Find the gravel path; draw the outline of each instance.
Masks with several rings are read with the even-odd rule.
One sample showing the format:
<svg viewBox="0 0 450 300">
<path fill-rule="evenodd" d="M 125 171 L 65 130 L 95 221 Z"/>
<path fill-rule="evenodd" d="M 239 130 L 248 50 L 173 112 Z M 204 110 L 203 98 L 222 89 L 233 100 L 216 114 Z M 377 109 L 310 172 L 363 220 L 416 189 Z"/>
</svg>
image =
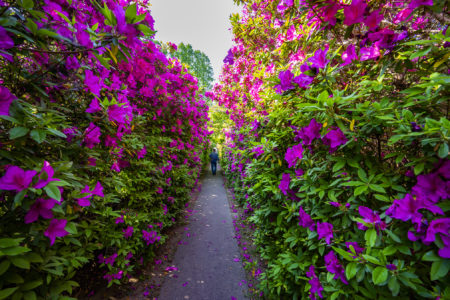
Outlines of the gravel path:
<svg viewBox="0 0 450 300">
<path fill-rule="evenodd" d="M 203 181 L 201 190 L 184 237 L 179 245 L 173 261 L 173 274 L 164 281 L 158 300 L 216 300 L 247 299 L 245 295 L 247 290 L 245 282 L 245 274 L 243 270 L 238 247 L 234 235 L 232 219 L 229 205 L 220 172 L 214 177 L 209 170 Z"/>
</svg>

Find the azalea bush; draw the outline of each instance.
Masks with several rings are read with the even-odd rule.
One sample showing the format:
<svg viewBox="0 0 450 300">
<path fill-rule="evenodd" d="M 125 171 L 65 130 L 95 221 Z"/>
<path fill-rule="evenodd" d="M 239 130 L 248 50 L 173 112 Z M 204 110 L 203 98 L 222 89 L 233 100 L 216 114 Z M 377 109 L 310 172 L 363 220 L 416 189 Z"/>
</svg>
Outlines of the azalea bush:
<svg viewBox="0 0 450 300">
<path fill-rule="evenodd" d="M 390 299 L 449 298 L 450 238 L 449 196 L 450 192 L 449 129 L 449 33 L 446 23 L 447 2 L 438 0 L 431 1 L 327 1 L 261 0 L 257 1 L 235 1 L 243 5 L 242 14 L 232 16 L 235 44 L 225 59 L 220 81 L 214 88 L 214 98 L 223 108 L 234 126 L 223 128 L 226 142 L 222 164 L 238 203 L 247 208 L 248 221 L 255 230 L 253 238 L 266 265 L 265 271 L 261 276 L 260 288 L 269 299 Z"/>
<path fill-rule="evenodd" d="M 168 59 L 153 40 L 154 28 L 147 1 L 112 1 L 58 0 L 50 1 L 23 0 L 19 1 L 0 1 L 0 198 L 0 299 L 69 299 L 74 288 L 84 283 L 76 281 L 87 274 L 100 274 L 108 285 L 126 281 L 137 267 L 154 256 L 155 249 L 165 241 L 167 229 L 176 222 L 196 185 L 202 167 L 207 138 L 208 108 L 198 90 L 197 81 L 176 59 Z"/>
</svg>

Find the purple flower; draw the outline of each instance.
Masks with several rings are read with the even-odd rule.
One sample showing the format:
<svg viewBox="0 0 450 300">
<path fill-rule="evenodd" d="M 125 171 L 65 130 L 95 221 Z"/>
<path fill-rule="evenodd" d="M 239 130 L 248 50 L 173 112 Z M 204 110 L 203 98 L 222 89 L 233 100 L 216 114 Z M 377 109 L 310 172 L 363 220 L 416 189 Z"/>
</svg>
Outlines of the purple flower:
<svg viewBox="0 0 450 300">
<path fill-rule="evenodd" d="M 282 94 L 283 92 L 294 88 L 293 84 L 292 84 L 294 76 L 290 70 L 285 70 L 287 71 L 281 71 L 279 74 L 280 84 L 275 86 L 277 93 Z"/>
<path fill-rule="evenodd" d="M 336 151 L 339 146 L 344 144 L 348 141 L 346 137 L 340 128 L 335 127 L 335 128 L 329 131 L 322 139 L 324 144 L 330 146 L 330 153 L 332 153 Z"/>
<path fill-rule="evenodd" d="M 393 271 L 397 270 L 397 266 L 393 264 L 389 264 L 385 266 L 387 267 L 386 268 L 391 271 Z"/>
<path fill-rule="evenodd" d="M 0 49 L 9 49 L 13 47 L 14 47 L 14 42 L 8 34 L 6 30 L 1 26 L 0 27 Z"/>
<path fill-rule="evenodd" d="M 91 190 L 90 190 L 88 185 L 85 186 L 81 191 L 82 194 L 86 194 L 84 197 L 76 199 L 79 206 L 84 207 L 90 206 L 90 201 L 94 195 L 100 197 L 104 197 L 103 188 L 100 182 L 97 182 L 96 186 Z"/>
<path fill-rule="evenodd" d="M 93 46 L 93 44 L 90 38 L 90 34 L 86 31 L 84 30 L 88 27 L 85 25 L 80 23 L 76 23 L 75 25 L 76 31 L 76 37 L 80 45 L 81 45 L 87 48 L 92 48 Z"/>
<path fill-rule="evenodd" d="M 343 268 L 333 251 L 330 251 L 324 258 L 326 266 L 327 271 L 333 274 L 335 274 L 334 280 L 339 279 L 345 284 L 348 284 L 347 280 L 346 280 L 344 268 Z"/>
<path fill-rule="evenodd" d="M 67 58 L 66 63 L 65 65 L 68 70 L 76 70 L 81 67 L 80 66 L 78 59 L 73 55 L 72 55 Z"/>
<path fill-rule="evenodd" d="M 359 246 L 357 242 L 345 242 L 345 244 L 349 250 L 349 253 L 351 249 L 350 246 L 352 246 L 356 254 L 360 254 L 364 252 L 364 248 Z"/>
<path fill-rule="evenodd" d="M 263 146 L 259 146 L 254 148 L 253 147 L 252 151 L 255 155 L 255 157 L 259 157 L 263 154 L 264 154 Z"/>
<path fill-rule="evenodd" d="M 329 202 L 329 204 L 333 206 L 338 208 L 339 207 L 342 205 L 338 202 Z"/>
<path fill-rule="evenodd" d="M 305 228 L 309 228 L 309 230 L 313 231 L 315 226 L 315 224 L 310 215 L 305 212 L 302 207 L 300 207 L 299 212 L 299 216 L 298 218 L 299 222 L 299 226 L 301 226 Z"/>
<path fill-rule="evenodd" d="M 14 190 L 18 192 L 28 188 L 37 172 L 33 170 L 26 171 L 17 166 L 10 166 L 7 170 L 4 176 L 0 180 L 0 190 Z"/>
<path fill-rule="evenodd" d="M 380 14 L 380 10 L 375 10 L 377 11 L 374 11 L 364 20 L 364 24 L 371 30 L 372 30 L 378 27 L 379 23 L 383 20 L 383 15 Z"/>
<path fill-rule="evenodd" d="M 358 60 L 358 56 L 356 53 L 355 48 L 356 47 L 352 44 L 347 47 L 346 51 L 343 52 L 342 56 L 342 60 L 344 61 L 341 65 L 341 66 L 345 66 L 352 63 L 353 61 Z"/>
<path fill-rule="evenodd" d="M 40 189 L 46 186 L 51 182 L 56 181 L 60 181 L 60 179 L 54 178 L 53 179 L 54 171 L 49 162 L 45 161 L 44 160 L 44 164 L 39 175 L 39 179 L 34 188 L 39 189 Z"/>
<path fill-rule="evenodd" d="M 293 6 L 294 3 L 293 0 L 280 0 L 279 5 L 278 3 L 277 9 L 279 13 L 283 14 L 285 10 L 292 6 Z"/>
<path fill-rule="evenodd" d="M 446 188 L 446 183 L 440 178 L 439 174 L 435 173 L 424 175 L 419 175 L 417 178 L 417 183 L 412 189 L 412 193 L 416 195 L 418 198 L 427 199 L 434 203 L 438 202 L 442 198 L 444 199 L 448 197 L 448 194 Z"/>
<path fill-rule="evenodd" d="M 304 175 L 304 171 L 301 169 L 297 169 L 296 168 L 295 173 L 297 177 L 298 178 L 299 178 Z"/>
<path fill-rule="evenodd" d="M 83 141 L 83 142 L 85 145 L 87 147 L 91 149 L 96 145 L 100 143 L 100 140 L 101 132 L 99 127 L 95 126 L 95 124 L 91 122 L 89 125 L 89 127 L 85 130 L 84 135 L 85 133 L 85 137 Z"/>
<path fill-rule="evenodd" d="M 415 122 L 411 122 L 411 128 L 412 132 L 420 132 L 422 129 L 422 127 Z"/>
<path fill-rule="evenodd" d="M 63 237 L 69 234 L 65 229 L 66 223 L 67 225 L 67 220 L 63 219 L 52 219 L 48 227 L 44 233 L 45 237 L 46 235 L 50 240 L 50 245 L 53 245 L 55 241 L 56 237 Z"/>
<path fill-rule="evenodd" d="M 133 235 L 134 229 L 132 226 L 128 226 L 127 228 L 122 230 L 124 234 L 123 233 L 124 238 L 128 239 L 129 238 Z"/>
<path fill-rule="evenodd" d="M 124 223 L 124 215 L 121 215 L 121 216 L 115 219 L 115 224 Z"/>
<path fill-rule="evenodd" d="M 113 266 L 114 263 L 116 258 L 119 256 L 117 255 L 119 254 L 115 253 L 109 257 L 105 258 L 104 261 L 105 264 L 110 264 L 108 265 Z"/>
<path fill-rule="evenodd" d="M 292 147 L 287 149 L 285 156 L 285 160 L 288 162 L 288 166 L 289 168 L 294 167 L 297 163 L 297 162 L 303 158 L 303 149 L 301 144 L 297 144 L 299 145 L 295 145 Z"/>
<path fill-rule="evenodd" d="M 25 217 L 25 223 L 27 224 L 32 223 L 38 220 L 39 215 L 40 216 L 45 219 L 49 219 L 53 218 L 52 208 L 54 207 L 57 202 L 56 200 L 52 199 L 48 199 L 38 198 L 35 202 L 30 208 Z"/>
<path fill-rule="evenodd" d="M 307 282 L 311 285 L 310 292 L 310 299 L 316 300 L 315 299 L 315 293 L 317 293 L 320 298 L 323 298 L 322 292 L 323 290 L 323 288 L 321 284 L 319 279 L 315 273 L 315 267 L 312 265 L 311 265 L 308 272 L 306 272 L 306 276 L 312 279 Z"/>
<path fill-rule="evenodd" d="M 367 5 L 364 0 L 353 0 L 351 4 L 352 5 L 346 6 L 344 8 L 344 17 L 345 15 L 344 24 L 348 26 L 349 26 L 356 23 L 361 23 L 364 19 L 364 13 L 367 7 Z"/>
<path fill-rule="evenodd" d="M 77 130 L 79 129 L 75 126 L 63 129 L 62 133 L 63 132 L 67 137 L 67 142 L 70 143 L 71 143 L 72 139 L 77 135 Z"/>
<path fill-rule="evenodd" d="M 97 76 L 95 76 L 91 70 L 85 70 L 85 78 L 84 83 L 87 87 L 90 92 L 99 97 L 100 97 L 100 93 L 101 89 L 100 80 Z"/>
<path fill-rule="evenodd" d="M 445 236 L 450 236 L 450 218 L 443 218 L 441 219 L 433 220 L 428 227 L 424 241 L 425 243 L 429 243 L 434 241 L 435 239 L 435 233 L 439 233 Z"/>
<path fill-rule="evenodd" d="M 149 231 L 143 230 L 142 231 L 143 235 L 143 239 L 146 241 L 147 245 L 154 244 L 155 242 L 160 240 L 160 236 L 157 235 L 157 232 L 153 231 L 147 232 Z"/>
<path fill-rule="evenodd" d="M 378 45 L 374 45 L 371 47 L 364 47 L 360 49 L 360 59 L 361 61 L 365 61 L 371 59 L 375 59 L 379 57 L 381 55 L 380 52 Z"/>
<path fill-rule="evenodd" d="M 326 243 L 329 244 L 330 244 L 331 240 L 333 237 L 333 225 L 329 223 L 325 222 L 322 223 L 318 222 L 317 225 L 318 240 L 319 239 L 325 238 Z"/>
<path fill-rule="evenodd" d="M 411 220 L 414 224 L 419 224 L 422 218 L 422 214 L 418 212 L 421 209 L 427 209 L 435 214 L 444 215 L 444 213 L 441 208 L 435 205 L 427 200 L 423 198 L 415 198 L 410 194 L 406 194 L 404 198 L 400 199 L 395 199 L 391 207 L 386 211 L 386 215 L 399 220 L 406 221 Z"/>
<path fill-rule="evenodd" d="M 370 209 L 370 208 L 362 206 L 359 206 L 358 210 L 364 222 L 375 225 L 375 228 L 383 230 L 387 228 L 385 222 L 381 221 L 381 220 L 378 214 Z M 368 229 L 362 224 L 359 224 L 358 228 L 362 230 Z"/>
<path fill-rule="evenodd" d="M 0 115 L 4 115 L 9 116 L 9 109 L 11 104 L 13 100 L 17 99 L 17 97 L 16 97 L 11 93 L 10 92 L 8 88 L 1 86 L 0 87 Z"/>
<path fill-rule="evenodd" d="M 443 248 L 439 249 L 438 254 L 443 258 L 450 258 L 450 236 L 442 235 L 441 234 L 441 238 L 443 242 L 444 246 Z"/>
<path fill-rule="evenodd" d="M 280 182 L 279 186 L 278 186 L 284 195 L 287 195 L 287 191 L 289 187 L 290 181 L 290 174 L 283 173 L 282 178 Z"/>
<path fill-rule="evenodd" d="M 100 112 L 102 109 L 99 102 L 97 98 L 94 98 L 89 105 L 85 112 L 88 113 L 93 113 Z"/>
<path fill-rule="evenodd" d="M 147 153 L 146 147 L 144 146 L 141 150 L 136 153 L 137 154 L 137 158 L 140 159 L 144 158 L 144 157 Z"/>
<path fill-rule="evenodd" d="M 450 160 L 446 160 L 441 160 L 438 165 L 438 170 L 435 172 L 447 180 L 450 180 Z"/>
<path fill-rule="evenodd" d="M 314 139 L 320 139 L 321 135 L 320 136 L 320 131 L 322 127 L 322 124 L 317 122 L 313 117 L 310 122 L 308 126 L 304 127 L 303 127 L 298 131 L 297 136 L 298 138 L 302 139 L 303 143 L 303 145 L 311 145 Z"/>
<path fill-rule="evenodd" d="M 420 6 L 433 6 L 433 0 L 413 0 L 409 3 L 408 8 L 409 9 L 414 9 Z"/>
<path fill-rule="evenodd" d="M 328 49 L 327 48 L 323 50 L 321 49 L 319 49 L 315 51 L 314 56 L 311 57 L 307 60 L 311 63 L 311 67 L 321 69 L 325 68 L 329 61 L 329 60 L 326 59 L 326 57 Z"/>
<path fill-rule="evenodd" d="M 110 121 L 114 121 L 120 124 L 129 124 L 131 120 L 131 108 L 126 104 L 125 104 L 121 106 L 115 105 L 113 105 L 108 108 L 108 116 Z"/>
<path fill-rule="evenodd" d="M 313 82 L 314 78 L 310 76 L 304 74 L 300 74 L 300 75 L 293 78 L 293 82 L 297 84 L 298 84 L 299 87 L 304 88 L 309 88 L 309 85 Z"/>
<path fill-rule="evenodd" d="M 231 49 L 229 49 L 227 55 L 223 61 L 225 63 L 230 64 L 228 65 L 233 65 L 234 61 L 234 57 L 233 53 Z"/>
</svg>

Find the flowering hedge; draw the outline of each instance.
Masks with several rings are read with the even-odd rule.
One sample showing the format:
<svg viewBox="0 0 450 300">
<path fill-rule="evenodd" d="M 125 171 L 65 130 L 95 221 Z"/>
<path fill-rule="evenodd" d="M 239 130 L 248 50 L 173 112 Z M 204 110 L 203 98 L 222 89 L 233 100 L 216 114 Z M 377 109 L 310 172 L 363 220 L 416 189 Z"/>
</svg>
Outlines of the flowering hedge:
<svg viewBox="0 0 450 300">
<path fill-rule="evenodd" d="M 184 69 L 178 61 L 166 58 L 153 41 L 153 20 L 147 8 L 148 2 L 67 0 L 22 1 L 0 1 L 0 155 L 0 299 L 68 298 L 78 284 L 75 279 L 85 275 L 78 273 L 102 272 L 109 285 L 125 280 L 144 259 L 152 258 L 155 248 L 166 240 L 165 230 L 175 223 L 197 181 L 202 165 L 202 152 L 206 146 L 208 109 L 198 91 L 197 80 Z"/>
<path fill-rule="evenodd" d="M 238 202 L 248 208 L 248 221 L 256 227 L 254 240 L 267 267 L 261 278 L 261 290 L 271 299 L 345 299 L 406 299 L 450 297 L 449 279 L 450 255 L 450 163 L 448 159 L 450 126 L 448 89 L 450 83 L 448 58 L 449 34 L 446 25 L 447 2 L 438 0 L 374 1 L 245 0 L 236 2 L 244 5 L 242 14 L 233 16 L 232 21 L 235 43 L 225 60 L 220 83 L 214 87 L 214 99 L 224 107 L 234 126 L 225 129 L 227 142 L 222 163 Z"/>
</svg>

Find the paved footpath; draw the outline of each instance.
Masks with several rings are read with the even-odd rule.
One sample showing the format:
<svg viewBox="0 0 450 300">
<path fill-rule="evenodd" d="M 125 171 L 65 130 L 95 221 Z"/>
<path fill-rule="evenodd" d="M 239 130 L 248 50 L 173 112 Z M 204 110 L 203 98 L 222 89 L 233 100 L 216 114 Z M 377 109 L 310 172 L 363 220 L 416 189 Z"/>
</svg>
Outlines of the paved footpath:
<svg viewBox="0 0 450 300">
<path fill-rule="evenodd" d="M 176 270 L 173 277 L 167 277 L 162 286 L 158 300 L 216 300 L 247 299 L 245 295 L 247 291 L 244 273 L 236 240 L 235 240 L 231 213 L 221 175 L 212 176 L 209 170 L 202 183 L 202 188 L 194 208 L 194 212 L 190 219 L 186 236 L 178 247 L 173 263 Z"/>
</svg>

